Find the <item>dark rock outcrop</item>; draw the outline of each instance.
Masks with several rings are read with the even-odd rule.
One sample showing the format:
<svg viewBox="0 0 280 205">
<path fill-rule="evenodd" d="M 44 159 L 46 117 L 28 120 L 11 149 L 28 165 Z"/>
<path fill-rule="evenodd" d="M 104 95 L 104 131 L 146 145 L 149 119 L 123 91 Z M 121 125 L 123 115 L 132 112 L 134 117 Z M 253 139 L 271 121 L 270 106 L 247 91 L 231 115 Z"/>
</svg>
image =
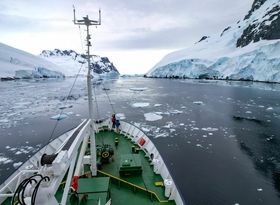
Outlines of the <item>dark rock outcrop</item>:
<svg viewBox="0 0 280 205">
<path fill-rule="evenodd" d="M 236 46 L 238 47 L 242 47 L 246 46 L 252 42 L 257 42 L 261 40 L 271 40 L 280 39 L 280 6 L 275 4 L 273 8 L 267 11 L 265 15 L 261 17 L 258 17 L 261 19 L 257 19 L 250 24 L 244 29 L 242 34 L 238 40 L 237 41 Z M 260 6 L 266 1 L 264 0 L 256 0 L 254 3 L 252 8 L 249 13 L 244 19 L 248 19 L 256 9 L 260 8 Z"/>
</svg>

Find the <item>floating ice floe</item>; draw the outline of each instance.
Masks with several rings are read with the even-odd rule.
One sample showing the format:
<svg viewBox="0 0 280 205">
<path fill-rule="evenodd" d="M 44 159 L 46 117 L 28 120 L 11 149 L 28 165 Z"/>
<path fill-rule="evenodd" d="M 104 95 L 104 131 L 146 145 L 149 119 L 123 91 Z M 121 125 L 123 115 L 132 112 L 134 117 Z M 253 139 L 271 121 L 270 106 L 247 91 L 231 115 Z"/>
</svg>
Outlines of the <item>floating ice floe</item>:
<svg viewBox="0 0 280 205">
<path fill-rule="evenodd" d="M 160 115 L 170 115 L 170 113 L 168 112 L 154 112 L 155 114 Z"/>
<path fill-rule="evenodd" d="M 154 107 L 158 107 L 162 105 L 163 104 L 154 104 Z"/>
<path fill-rule="evenodd" d="M 169 129 L 170 131 L 170 133 L 177 131 L 174 129 Z"/>
<path fill-rule="evenodd" d="M 74 106 L 72 105 L 68 105 L 66 106 L 62 106 L 58 108 L 62 110 L 63 110 L 67 108 L 72 108 Z"/>
<path fill-rule="evenodd" d="M 248 114 L 252 114 L 252 112 L 251 111 L 247 111 L 244 113 Z"/>
<path fill-rule="evenodd" d="M 205 131 L 210 132 L 218 131 L 218 128 L 206 127 L 208 128 L 202 128 L 201 130 Z"/>
<path fill-rule="evenodd" d="M 154 113 L 145 113 L 144 116 L 147 122 L 148 121 L 156 121 L 162 119 L 162 116 Z"/>
<path fill-rule="evenodd" d="M 170 113 L 173 114 L 182 114 L 183 112 L 184 111 L 176 110 L 171 110 Z"/>
<path fill-rule="evenodd" d="M 0 119 L 0 123 L 8 123 L 10 121 L 7 119 Z"/>
<path fill-rule="evenodd" d="M 265 110 L 269 111 L 273 110 L 273 107 L 269 107 Z"/>
<path fill-rule="evenodd" d="M 167 125 L 166 125 L 162 127 L 169 128 L 174 127 L 174 123 L 170 121 L 171 122 L 167 122 Z"/>
<path fill-rule="evenodd" d="M 264 190 L 262 188 L 258 188 L 257 191 L 260 192 Z"/>
<path fill-rule="evenodd" d="M 2 156 L 0 156 L 0 165 L 3 164 L 7 164 L 12 162 L 12 160 L 6 157 Z"/>
<path fill-rule="evenodd" d="M 161 133 L 157 135 L 153 138 L 167 137 L 168 135 L 168 133 Z"/>
<path fill-rule="evenodd" d="M 59 120 L 57 121 L 62 120 L 68 117 L 68 115 L 64 114 L 57 114 L 59 115 L 52 116 L 51 119 L 55 120 Z"/>
<path fill-rule="evenodd" d="M 141 127 L 142 131 L 146 132 L 150 132 L 150 130 L 144 127 Z"/>
<path fill-rule="evenodd" d="M 14 168 L 18 168 L 19 166 L 23 164 L 23 162 L 18 162 L 13 164 Z"/>
<path fill-rule="evenodd" d="M 194 101 L 193 104 L 199 105 L 203 105 L 204 103 L 201 101 Z"/>
<path fill-rule="evenodd" d="M 116 116 L 118 118 L 121 120 L 127 119 L 126 118 L 124 113 L 117 113 Z"/>
<path fill-rule="evenodd" d="M 196 147 L 200 147 L 202 148 L 204 147 L 200 144 L 196 144 Z"/>
<path fill-rule="evenodd" d="M 138 108 L 141 107 L 146 107 L 150 105 L 150 103 L 145 103 L 141 102 L 143 103 L 136 103 L 132 104 L 132 107 Z"/>
<path fill-rule="evenodd" d="M 130 90 L 135 91 L 144 91 L 148 89 L 147 87 L 139 88 L 141 87 L 137 88 L 129 88 Z"/>
</svg>

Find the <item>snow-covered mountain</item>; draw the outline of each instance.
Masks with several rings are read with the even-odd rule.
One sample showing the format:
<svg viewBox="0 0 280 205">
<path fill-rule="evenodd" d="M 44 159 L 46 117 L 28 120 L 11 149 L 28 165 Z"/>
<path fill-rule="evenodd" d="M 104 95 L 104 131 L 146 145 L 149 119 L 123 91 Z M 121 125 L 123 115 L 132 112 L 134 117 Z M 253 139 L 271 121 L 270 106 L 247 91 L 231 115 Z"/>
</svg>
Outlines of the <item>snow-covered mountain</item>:
<svg viewBox="0 0 280 205">
<path fill-rule="evenodd" d="M 72 50 L 63 50 L 55 49 L 51 51 L 49 50 L 45 50 L 39 55 L 43 58 L 61 67 L 62 68 L 62 72 L 67 76 L 71 76 L 75 75 L 79 72 L 80 68 L 81 70 L 80 74 L 86 74 L 87 72 L 87 63 L 86 56 L 79 54 Z M 103 77 L 118 77 L 119 73 L 115 66 L 111 63 L 107 57 L 93 56 L 92 59 L 91 67 L 94 71 L 94 75 L 97 76 L 99 75 Z"/>
<path fill-rule="evenodd" d="M 241 20 L 223 30 L 223 32 L 212 37 L 204 36 L 196 43 L 188 48 L 171 53 L 166 56 L 145 75 L 151 77 L 172 77 L 195 78 L 218 79 L 249 80 L 275 82 L 280 82 L 280 0 L 255 0 L 250 10 L 243 20 Z"/>
<path fill-rule="evenodd" d="M 56 65 L 39 57 L 18 49 L 9 46 L 4 44 L 0 43 L 0 79 L 26 78 L 46 78 L 53 77 L 57 78 L 60 77 L 64 77 L 63 73 L 59 72 L 60 68 Z"/>
</svg>

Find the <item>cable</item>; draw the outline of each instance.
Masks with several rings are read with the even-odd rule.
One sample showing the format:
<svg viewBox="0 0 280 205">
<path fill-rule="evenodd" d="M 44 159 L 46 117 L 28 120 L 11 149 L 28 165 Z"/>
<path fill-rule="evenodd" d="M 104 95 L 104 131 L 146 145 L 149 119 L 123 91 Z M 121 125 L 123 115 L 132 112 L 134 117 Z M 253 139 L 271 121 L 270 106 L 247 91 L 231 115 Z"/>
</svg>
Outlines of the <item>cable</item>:
<svg viewBox="0 0 280 205">
<path fill-rule="evenodd" d="M 13 196 L 11 203 L 13 205 L 15 204 L 15 199 L 17 198 L 19 204 L 21 205 L 25 205 L 24 199 L 24 195 L 25 189 L 28 184 L 28 183 L 32 183 L 33 180 L 36 184 L 37 182 L 37 180 L 33 178 L 38 176 L 42 178 L 44 177 L 40 174 L 34 174 L 34 175 L 28 178 L 23 180 L 19 185 L 16 190 Z M 21 196 L 20 194 L 21 192 Z"/>
<path fill-rule="evenodd" d="M 38 190 L 40 185 L 43 180 L 46 181 L 50 181 L 50 178 L 47 176 L 44 177 L 39 181 L 34 189 L 33 193 L 32 194 L 31 201 L 31 205 L 35 205 L 35 202 Z"/>
<path fill-rule="evenodd" d="M 103 85 L 103 89 L 108 99 L 110 105 L 113 112 L 114 113 L 116 113 L 112 102 L 108 93 L 105 87 L 104 88 L 104 84 L 101 85 Z"/>
<path fill-rule="evenodd" d="M 43 153 L 45 153 L 48 146 L 53 136 L 59 121 L 62 114 L 63 114 L 63 110 L 61 110 L 57 119 L 54 127 L 48 140 L 47 143 L 46 147 Z M 66 98 L 65 105 L 67 104 L 69 97 L 75 85 L 80 72 L 83 66 L 83 64 L 82 64 L 77 75 L 76 74 L 74 82 Z"/>
<path fill-rule="evenodd" d="M 95 120 L 99 120 L 100 116 L 98 102 L 97 103 L 97 99 L 96 95 L 97 97 L 96 93 L 95 86 L 93 90 L 94 94 L 94 99 L 96 103 L 97 115 L 97 119 Z"/>
<path fill-rule="evenodd" d="M 84 60 L 81 65 L 77 75 L 76 74 L 75 79 L 71 88 L 66 98 L 65 105 L 67 105 L 68 99 L 74 87 L 78 77 L 81 71 L 83 66 L 86 62 L 85 60 Z M 63 114 L 63 110 L 62 109 L 59 115 L 55 125 L 47 142 L 46 148 L 45 149 L 43 153 L 45 153 L 49 143 L 53 136 L 56 128 L 58 124 L 58 120 L 59 121 L 62 114 Z M 82 40 L 82 33 L 80 27 L 80 25 L 78 26 L 79 30 L 80 42 L 82 50 L 82 51 L 84 50 L 84 46 Z"/>
</svg>

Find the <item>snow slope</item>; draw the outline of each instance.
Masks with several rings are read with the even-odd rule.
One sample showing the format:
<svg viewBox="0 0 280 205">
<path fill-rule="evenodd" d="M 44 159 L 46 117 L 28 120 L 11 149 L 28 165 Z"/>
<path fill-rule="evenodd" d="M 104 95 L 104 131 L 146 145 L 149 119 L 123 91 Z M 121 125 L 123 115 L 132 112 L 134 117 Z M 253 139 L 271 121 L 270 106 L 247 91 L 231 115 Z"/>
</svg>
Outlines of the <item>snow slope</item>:
<svg viewBox="0 0 280 205">
<path fill-rule="evenodd" d="M 49 50 L 45 50 L 39 55 L 43 58 L 54 63 L 54 64 L 58 65 L 62 68 L 62 72 L 67 76 L 71 76 L 75 75 L 79 72 L 80 68 L 81 70 L 80 74 L 86 74 L 87 72 L 87 61 L 85 56 L 77 53 L 75 51 L 71 50 L 63 50 L 55 49 L 51 51 Z M 93 68 L 94 74 L 96 76 L 100 75 L 103 77 L 118 77 L 119 73 L 115 66 L 111 63 L 107 57 L 93 56 L 92 59 L 91 67 Z"/>
<path fill-rule="evenodd" d="M 56 65 L 43 59 L 39 57 L 23 51 L 9 46 L 4 44 L 0 43 L 0 78 L 15 78 L 13 77 L 22 78 L 26 78 L 57 77 L 64 77 L 64 75 L 60 72 L 60 68 Z"/>
<path fill-rule="evenodd" d="M 223 32 L 212 37 L 205 36 L 198 42 L 188 48 L 171 53 L 166 56 L 146 74 L 149 77 L 171 77 L 223 79 L 246 80 L 250 80 L 276 82 L 280 82 L 280 5 L 280 0 L 255 0 L 251 9 L 244 19 L 226 28 Z"/>
</svg>

